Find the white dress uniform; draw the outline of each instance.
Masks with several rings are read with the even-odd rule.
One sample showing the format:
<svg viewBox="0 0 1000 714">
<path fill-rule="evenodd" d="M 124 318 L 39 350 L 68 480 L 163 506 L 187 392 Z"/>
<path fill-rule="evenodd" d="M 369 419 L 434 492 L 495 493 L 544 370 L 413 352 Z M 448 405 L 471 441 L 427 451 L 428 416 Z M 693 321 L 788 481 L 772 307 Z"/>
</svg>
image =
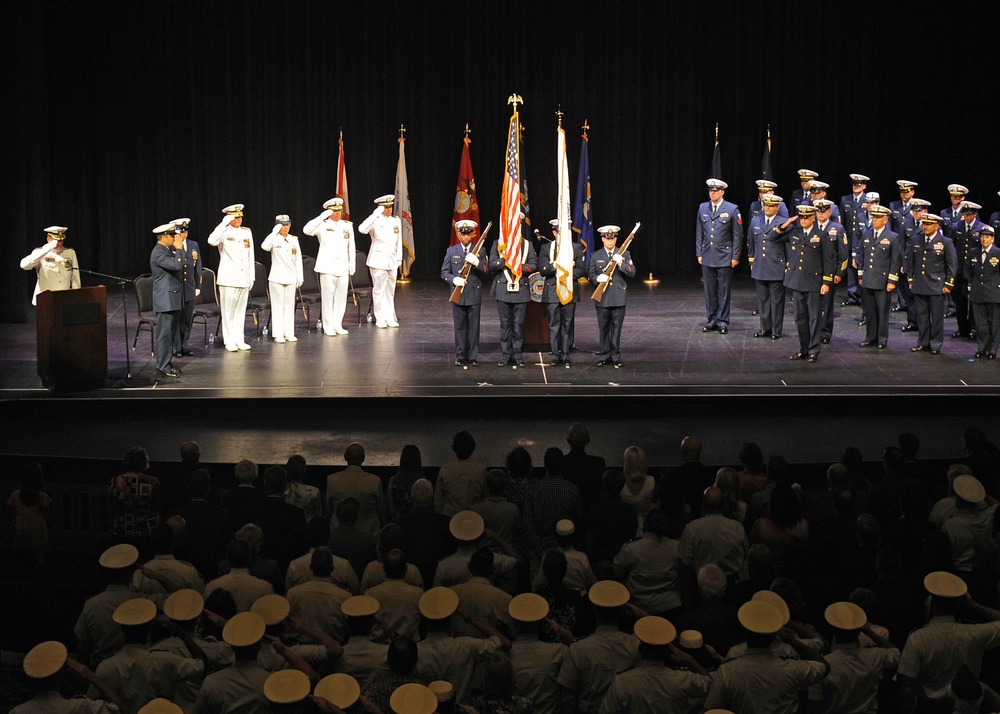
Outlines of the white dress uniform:
<svg viewBox="0 0 1000 714">
<path fill-rule="evenodd" d="M 236 206 L 225 209 L 227 215 L 208 237 L 208 244 L 219 247 L 220 259 L 217 281 L 219 291 L 223 338 L 226 349 L 233 352 L 238 349 L 249 350 L 250 346 L 244 339 L 247 300 L 255 278 L 254 248 L 252 232 L 246 227 L 235 228 L 229 224 L 238 216 L 228 212 Z M 239 216 L 242 216 L 242 206 L 238 205 Z"/>
<path fill-rule="evenodd" d="M 316 260 L 315 271 L 319 276 L 322 304 L 322 323 L 324 333 L 328 335 L 349 334 L 342 325 L 347 299 L 350 276 L 354 275 L 356 268 L 356 243 L 353 223 L 346 220 L 331 221 L 332 210 L 327 210 L 306 224 L 303 231 L 306 235 L 315 236 L 319 242 L 319 248 Z"/>
<path fill-rule="evenodd" d="M 271 309 L 272 334 L 276 342 L 298 341 L 294 334 L 295 300 L 296 288 L 301 286 L 303 279 L 303 264 L 301 250 L 297 236 L 289 234 L 283 237 L 279 232 L 288 219 L 288 215 L 280 215 L 276 217 L 277 224 L 262 244 L 262 249 L 271 253 L 271 267 L 268 278 Z"/>
<path fill-rule="evenodd" d="M 32 305 L 36 305 L 36 298 L 39 293 L 48 290 L 55 291 L 81 288 L 81 284 L 77 258 L 74 249 L 61 247 L 64 243 L 60 240 L 52 240 L 34 250 L 20 261 L 20 268 L 26 271 L 35 270 L 37 274 L 37 281 L 32 297 Z M 60 234 L 66 230 L 52 231 L 46 230 L 50 235 Z"/>
<path fill-rule="evenodd" d="M 373 309 L 377 327 L 399 327 L 394 307 L 394 298 L 396 273 L 402 262 L 402 235 L 400 218 L 393 216 L 385 216 L 383 212 L 384 206 L 380 205 L 359 227 L 359 233 L 370 233 L 372 241 L 366 264 L 371 272 L 373 287 Z M 385 203 L 391 196 L 376 198 L 376 203 Z"/>
</svg>

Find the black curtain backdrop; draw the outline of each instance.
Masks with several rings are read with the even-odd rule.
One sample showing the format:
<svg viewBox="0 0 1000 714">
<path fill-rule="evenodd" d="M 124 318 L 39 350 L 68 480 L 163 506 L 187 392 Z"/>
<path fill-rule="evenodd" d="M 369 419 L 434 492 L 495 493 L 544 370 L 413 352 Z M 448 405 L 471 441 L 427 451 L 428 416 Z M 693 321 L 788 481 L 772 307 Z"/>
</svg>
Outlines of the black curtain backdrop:
<svg viewBox="0 0 1000 714">
<path fill-rule="evenodd" d="M 371 213 L 373 197 L 393 191 L 400 123 L 405 124 L 408 174 L 416 244 L 415 277 L 436 276 L 447 244 L 465 123 L 471 125 L 472 157 L 483 221 L 498 217 L 510 93 L 524 98 L 525 152 L 533 225 L 542 227 L 556 207 L 556 109 L 565 112 L 572 188 L 576 182 L 581 126 L 588 119 L 595 222 L 644 225 L 631 250 L 639 270 L 662 278 L 696 271 L 692 248 L 696 207 L 704 199 L 717 122 L 728 198 L 748 212 L 769 125 L 778 193 L 790 199 L 800 166 L 818 170 L 835 200 L 849 190 L 849 172 L 867 173 L 885 202 L 897 198 L 895 179 L 913 179 L 936 211 L 948 204 L 947 183 L 963 182 L 987 215 L 997 209 L 997 54 L 985 23 L 985 4 L 912 6 L 817 3 L 525 2 L 422 3 L 213 1 L 191 2 L 17 0 L 4 12 L 5 121 L 10 121 L 3 163 L 9 186 L 0 198 L 14 247 L 0 270 L 0 321 L 26 321 L 34 276 L 18 270 L 17 261 L 44 241 L 43 228 L 54 223 L 70 226 L 69 239 L 84 268 L 132 277 L 147 271 L 153 226 L 186 215 L 211 267 L 218 259 L 204 241 L 228 203 L 243 202 L 258 247 L 277 213 L 290 213 L 306 254 L 315 254 L 316 242 L 300 230 L 334 192 L 338 133 L 343 130 L 354 223 Z"/>
</svg>

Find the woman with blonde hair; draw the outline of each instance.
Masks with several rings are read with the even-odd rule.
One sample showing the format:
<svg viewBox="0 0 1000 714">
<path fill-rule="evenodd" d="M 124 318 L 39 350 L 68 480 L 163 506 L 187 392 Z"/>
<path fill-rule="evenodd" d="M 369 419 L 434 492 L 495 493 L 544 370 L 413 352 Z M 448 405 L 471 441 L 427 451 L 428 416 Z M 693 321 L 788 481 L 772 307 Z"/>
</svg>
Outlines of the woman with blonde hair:
<svg viewBox="0 0 1000 714">
<path fill-rule="evenodd" d="M 650 506 L 655 488 L 655 479 L 647 473 L 648 469 L 648 457 L 642 448 L 632 445 L 625 450 L 623 458 L 623 470 L 625 478 L 625 484 L 620 493 L 622 500 L 635 508 L 638 520 L 637 535 L 641 534 L 645 515 Z"/>
</svg>

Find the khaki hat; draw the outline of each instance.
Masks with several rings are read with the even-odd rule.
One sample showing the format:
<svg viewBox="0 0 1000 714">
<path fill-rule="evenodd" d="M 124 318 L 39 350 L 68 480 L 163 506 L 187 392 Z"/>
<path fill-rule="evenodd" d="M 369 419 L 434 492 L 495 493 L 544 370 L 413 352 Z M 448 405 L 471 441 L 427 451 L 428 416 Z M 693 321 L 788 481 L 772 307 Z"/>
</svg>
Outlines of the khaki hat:
<svg viewBox="0 0 1000 714">
<path fill-rule="evenodd" d="M 68 655 L 67 648 L 59 641 L 46 641 L 35 646 L 27 653 L 23 661 L 23 670 L 28 677 L 35 679 L 43 679 L 51 676 L 60 671 L 67 661 Z"/>
<path fill-rule="evenodd" d="M 782 616 L 782 626 L 787 625 L 790 620 L 790 612 L 787 604 L 781 596 L 769 590 L 761 590 L 754 594 L 751 599 L 754 600 L 760 600 L 768 602 L 776 607 Z"/>
<path fill-rule="evenodd" d="M 310 693 L 311 686 L 308 676 L 299 670 L 290 669 L 274 671 L 265 681 L 263 688 L 263 692 L 268 701 L 277 704 L 293 704 L 304 700 Z"/>
<path fill-rule="evenodd" d="M 699 631 L 690 629 L 680 632 L 678 640 L 678 646 L 685 649 L 700 649 L 704 644 L 703 636 Z"/>
<path fill-rule="evenodd" d="M 243 612 L 236 615 L 227 622 L 223 629 L 223 640 L 232 647 L 247 647 L 258 643 L 262 639 L 266 627 L 263 617 L 255 612 Z"/>
<path fill-rule="evenodd" d="M 419 610 L 421 615 L 431 620 L 444 620 L 456 612 L 459 602 L 459 597 L 451 588 L 440 586 L 436 586 L 427 591 L 419 599 Z"/>
<path fill-rule="evenodd" d="M 772 193 L 773 194 L 765 194 L 761 199 L 762 203 L 768 205 L 779 205 L 783 202 L 783 198 L 777 195 Z"/>
<path fill-rule="evenodd" d="M 204 609 L 204 600 L 202 595 L 193 589 L 181 589 L 169 595 L 163 605 L 163 612 L 169 619 L 181 622 L 193 620 L 200 616 Z"/>
<path fill-rule="evenodd" d="M 349 598 L 341 604 L 341 610 L 344 615 L 348 617 L 365 617 L 373 615 L 380 609 L 380 604 L 376 598 L 366 595 L 357 595 Z"/>
<path fill-rule="evenodd" d="M 426 686 L 415 683 L 408 683 L 400 686 L 391 694 L 389 702 L 391 710 L 397 714 L 432 714 L 437 710 L 438 700 L 434 693 Z"/>
<path fill-rule="evenodd" d="M 256 613 L 262 617 L 266 626 L 270 627 L 278 624 L 285 620 L 290 611 L 290 605 L 287 599 L 283 596 L 275 594 L 268 594 L 257 599 L 251 607 L 251 612 Z"/>
<path fill-rule="evenodd" d="M 350 675 L 342 673 L 336 673 L 325 677 L 315 686 L 314 694 L 330 702 L 341 709 L 346 709 L 352 706 L 358 701 L 360 694 L 360 686 L 356 679 Z"/>
<path fill-rule="evenodd" d="M 603 580 L 594 584 L 590 589 L 588 593 L 588 597 L 591 603 L 597 606 L 604 607 L 621 607 L 628 603 L 631 597 L 629 591 L 622 583 L 612 580 Z"/>
<path fill-rule="evenodd" d="M 452 516 L 449 525 L 449 529 L 451 533 L 457 540 L 465 542 L 477 541 L 483 533 L 485 526 L 482 516 L 474 511 L 465 510 L 459 512 Z"/>
<path fill-rule="evenodd" d="M 436 680 L 430 682 L 427 686 L 434 694 L 438 702 L 446 702 L 452 700 L 455 695 L 453 686 L 450 682 L 443 680 Z"/>
<path fill-rule="evenodd" d="M 943 571 L 934 571 L 925 576 L 924 581 L 924 587 L 930 594 L 938 597 L 949 598 L 956 598 L 964 596 L 968 590 L 966 583 L 960 578 L 954 574 Z"/>
<path fill-rule="evenodd" d="M 985 498 L 985 489 L 981 482 L 972 475 L 959 475 L 953 479 L 952 487 L 956 495 L 964 501 L 974 504 L 982 502 Z"/>
<path fill-rule="evenodd" d="M 575 532 L 575 525 L 573 521 L 569 519 L 561 519 L 556 522 L 555 531 L 556 535 L 565 536 L 573 535 Z"/>
<path fill-rule="evenodd" d="M 508 606 L 508 612 L 511 618 L 516 621 L 528 623 L 541 621 L 549 614 L 549 606 L 546 600 L 541 596 L 535 593 L 522 593 L 512 598 Z"/>
<path fill-rule="evenodd" d="M 138 714 L 182 714 L 183 711 L 181 707 L 169 700 L 161 697 L 152 700 L 145 704 L 142 708 L 138 710 Z"/>
<path fill-rule="evenodd" d="M 833 603 L 826 608 L 824 615 L 826 622 L 832 627 L 843 630 L 856 630 L 862 628 L 867 621 L 867 616 L 863 609 L 854 603 L 843 601 Z"/>
<path fill-rule="evenodd" d="M 753 633 L 762 634 L 773 634 L 778 632 L 783 625 L 781 613 L 776 606 L 763 600 L 751 600 L 743 604 L 738 611 L 738 620 L 744 628 Z"/>
<path fill-rule="evenodd" d="M 655 646 L 665 646 L 671 643 L 676 637 L 676 628 L 664 618 L 656 616 L 646 616 L 641 618 L 635 623 L 634 630 L 635 635 L 642 643 Z"/>
<path fill-rule="evenodd" d="M 119 605 L 113 614 L 113 621 L 119 625 L 132 626 L 137 626 L 146 624 L 152 621 L 155 617 L 157 613 L 157 606 L 153 601 L 143 598 L 133 598 Z"/>
<path fill-rule="evenodd" d="M 119 544 L 109 548 L 102 553 L 99 559 L 99 564 L 103 567 L 109 569 L 121 569 L 129 567 L 137 562 L 139 555 L 137 548 L 130 544 Z"/>
</svg>

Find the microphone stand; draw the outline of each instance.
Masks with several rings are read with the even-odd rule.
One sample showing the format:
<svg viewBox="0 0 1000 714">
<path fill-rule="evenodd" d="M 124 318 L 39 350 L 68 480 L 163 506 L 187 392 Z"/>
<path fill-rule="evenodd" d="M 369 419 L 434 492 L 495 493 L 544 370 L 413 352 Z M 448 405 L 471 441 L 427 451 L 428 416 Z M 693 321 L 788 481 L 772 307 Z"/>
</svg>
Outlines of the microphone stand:
<svg viewBox="0 0 1000 714">
<path fill-rule="evenodd" d="M 117 282 L 121 288 L 122 296 L 124 327 L 124 343 L 126 359 L 126 381 L 132 380 L 130 352 L 128 345 L 128 324 L 126 290 L 126 285 L 130 284 L 134 285 L 135 279 L 128 278 L 74 267 L 73 270 L 90 275 L 109 279 Z"/>
</svg>

